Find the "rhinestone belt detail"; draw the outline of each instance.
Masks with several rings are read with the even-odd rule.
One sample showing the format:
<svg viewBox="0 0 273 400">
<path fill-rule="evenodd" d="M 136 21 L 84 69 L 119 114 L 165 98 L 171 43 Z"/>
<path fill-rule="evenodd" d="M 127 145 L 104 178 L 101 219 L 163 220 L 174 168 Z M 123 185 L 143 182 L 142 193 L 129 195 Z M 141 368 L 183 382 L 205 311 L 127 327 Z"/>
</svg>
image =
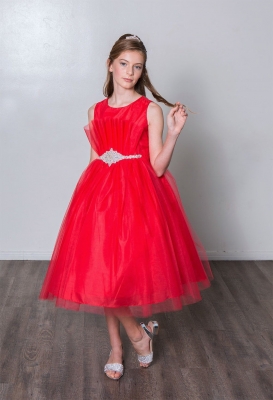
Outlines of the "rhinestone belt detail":
<svg viewBox="0 0 273 400">
<path fill-rule="evenodd" d="M 107 163 L 110 168 L 110 165 L 119 161 L 123 159 L 126 159 L 139 158 L 143 156 L 141 154 L 131 155 L 124 155 L 116 151 L 111 148 L 111 149 L 107 151 L 100 156 L 98 158 Z"/>
</svg>

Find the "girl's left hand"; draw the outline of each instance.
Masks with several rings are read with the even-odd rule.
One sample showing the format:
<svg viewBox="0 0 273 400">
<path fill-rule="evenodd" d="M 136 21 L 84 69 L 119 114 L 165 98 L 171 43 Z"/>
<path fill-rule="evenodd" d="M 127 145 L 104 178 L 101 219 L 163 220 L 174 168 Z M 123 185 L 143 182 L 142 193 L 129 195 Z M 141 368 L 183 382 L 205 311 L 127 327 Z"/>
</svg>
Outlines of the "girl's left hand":
<svg viewBox="0 0 273 400">
<path fill-rule="evenodd" d="M 184 126 L 185 123 L 187 119 L 188 114 L 186 112 L 183 105 L 182 106 L 180 102 L 176 102 L 176 106 L 172 108 L 167 116 L 167 122 L 168 130 L 171 134 L 178 135 L 179 135 Z"/>
</svg>

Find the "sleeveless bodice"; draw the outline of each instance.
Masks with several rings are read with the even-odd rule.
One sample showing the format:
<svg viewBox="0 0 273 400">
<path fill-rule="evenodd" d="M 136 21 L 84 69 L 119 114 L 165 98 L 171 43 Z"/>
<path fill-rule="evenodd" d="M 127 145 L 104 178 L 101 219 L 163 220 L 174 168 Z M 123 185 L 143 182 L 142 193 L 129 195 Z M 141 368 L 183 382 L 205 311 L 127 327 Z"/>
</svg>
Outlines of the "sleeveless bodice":
<svg viewBox="0 0 273 400">
<path fill-rule="evenodd" d="M 97 103 L 94 110 L 94 118 L 84 129 L 91 145 L 99 156 L 103 156 L 101 160 L 95 159 L 100 162 L 104 159 L 108 159 L 114 151 L 126 157 L 116 156 L 116 161 L 127 159 L 140 160 L 146 163 L 150 163 L 149 154 L 148 124 L 147 117 L 147 109 L 151 100 L 141 95 L 138 99 L 126 106 L 120 107 L 109 107 L 107 98 Z M 138 155 L 138 157 L 131 157 L 134 155 Z M 110 162 L 108 165 L 115 165 Z"/>
</svg>

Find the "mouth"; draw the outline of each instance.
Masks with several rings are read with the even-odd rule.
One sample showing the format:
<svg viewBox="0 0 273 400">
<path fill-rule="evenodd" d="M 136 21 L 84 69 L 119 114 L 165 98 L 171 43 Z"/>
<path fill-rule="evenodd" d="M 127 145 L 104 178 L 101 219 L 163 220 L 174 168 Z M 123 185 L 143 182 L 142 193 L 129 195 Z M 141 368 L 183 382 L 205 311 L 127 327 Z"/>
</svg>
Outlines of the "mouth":
<svg viewBox="0 0 273 400">
<path fill-rule="evenodd" d="M 134 80 L 130 79 L 124 78 L 123 79 L 128 82 L 132 82 Z"/>
</svg>

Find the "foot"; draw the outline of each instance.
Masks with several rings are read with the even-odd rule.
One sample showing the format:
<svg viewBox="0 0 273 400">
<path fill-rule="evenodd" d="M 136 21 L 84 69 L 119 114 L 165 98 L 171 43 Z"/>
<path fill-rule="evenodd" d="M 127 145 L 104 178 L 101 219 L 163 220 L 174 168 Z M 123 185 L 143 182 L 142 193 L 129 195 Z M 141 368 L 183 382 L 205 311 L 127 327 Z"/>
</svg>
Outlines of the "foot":
<svg viewBox="0 0 273 400">
<path fill-rule="evenodd" d="M 107 362 L 107 364 L 114 363 L 118 363 L 122 364 L 123 358 L 123 354 L 122 345 L 118 346 L 120 347 L 112 347 L 112 350 Z M 106 373 L 110 378 L 118 379 L 120 378 L 122 374 L 120 372 L 108 370 Z"/>
<path fill-rule="evenodd" d="M 140 325 L 139 330 L 139 335 L 131 339 L 132 344 L 138 355 L 142 355 L 144 356 L 149 354 L 150 352 L 150 338 L 148 335 Z M 149 364 L 141 362 L 140 361 L 140 366 L 144 367 L 148 367 L 150 365 Z M 152 332 L 152 328 L 148 325 L 146 325 L 147 329 L 151 332 Z"/>
</svg>

